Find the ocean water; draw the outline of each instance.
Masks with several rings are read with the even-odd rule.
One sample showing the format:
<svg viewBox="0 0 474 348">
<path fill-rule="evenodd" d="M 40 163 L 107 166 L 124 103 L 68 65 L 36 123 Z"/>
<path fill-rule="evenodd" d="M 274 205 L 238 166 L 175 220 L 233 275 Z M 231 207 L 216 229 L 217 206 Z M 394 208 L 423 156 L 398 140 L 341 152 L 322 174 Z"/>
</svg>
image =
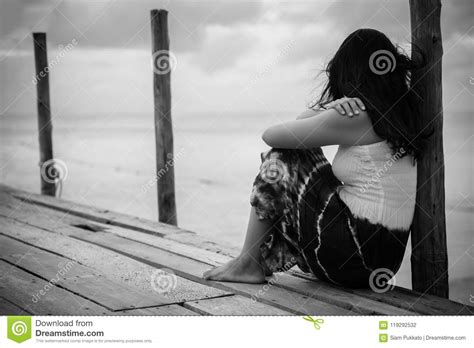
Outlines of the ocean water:
<svg viewBox="0 0 474 348">
<path fill-rule="evenodd" d="M 260 165 L 260 152 L 268 149 L 259 136 L 268 125 L 291 118 L 283 114 L 195 114 L 173 115 L 174 128 L 176 192 L 179 227 L 195 231 L 208 239 L 232 246 L 239 246 L 243 243 L 250 206 L 249 201 L 251 186 Z M 156 187 L 153 183 L 155 163 L 153 116 L 152 112 L 148 114 L 75 115 L 64 115 L 53 119 L 54 156 L 67 164 L 67 176 L 63 187 L 62 198 L 150 219 L 157 220 Z M 450 284 L 451 298 L 467 304 L 474 290 L 473 196 L 472 177 L 473 173 L 472 150 L 473 121 L 470 113 L 445 112 L 444 136 L 446 176 L 446 207 Z M 36 114 L 7 114 L 0 119 L 0 182 L 32 192 L 40 192 Z M 410 279 L 409 246 L 402 266 L 396 277 L 397 285 L 411 287 Z M 324 151 L 331 161 L 337 147 L 327 147 Z"/>
</svg>

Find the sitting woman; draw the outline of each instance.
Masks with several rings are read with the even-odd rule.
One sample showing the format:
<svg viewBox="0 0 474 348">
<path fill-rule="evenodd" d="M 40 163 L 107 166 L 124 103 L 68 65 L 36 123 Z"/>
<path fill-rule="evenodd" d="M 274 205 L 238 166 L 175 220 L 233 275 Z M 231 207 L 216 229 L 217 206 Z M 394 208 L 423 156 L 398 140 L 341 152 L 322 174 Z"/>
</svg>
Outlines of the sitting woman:
<svg viewBox="0 0 474 348">
<path fill-rule="evenodd" d="M 414 67 L 409 58 L 398 50 L 383 33 L 371 29 L 359 29 L 346 38 L 327 67 L 328 82 L 317 102 L 295 120 L 267 128 L 262 138 L 272 149 L 262 155 L 261 170 L 255 180 L 251 197 L 252 206 L 245 242 L 240 255 L 226 264 L 206 272 L 204 279 L 234 282 L 261 283 L 272 272 L 285 271 L 296 265 L 305 272 L 311 272 L 319 279 L 348 287 L 367 287 L 374 272 L 383 268 L 393 275 L 398 271 L 403 258 L 414 213 L 417 179 L 416 159 L 421 155 L 425 138 L 417 129 L 417 100 L 410 88 L 410 72 Z M 331 168 L 320 147 L 338 144 L 339 148 Z"/>
</svg>

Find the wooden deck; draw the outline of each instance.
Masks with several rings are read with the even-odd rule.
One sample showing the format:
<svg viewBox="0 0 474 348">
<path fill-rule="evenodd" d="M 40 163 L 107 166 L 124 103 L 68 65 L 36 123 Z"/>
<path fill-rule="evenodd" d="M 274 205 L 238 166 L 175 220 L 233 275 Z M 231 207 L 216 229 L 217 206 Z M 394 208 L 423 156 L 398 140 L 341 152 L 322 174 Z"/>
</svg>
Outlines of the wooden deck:
<svg viewBox="0 0 474 348">
<path fill-rule="evenodd" d="M 419 294 L 399 287 L 382 294 L 363 289 L 345 289 L 325 283 L 297 271 L 276 274 L 267 284 L 243 284 L 206 281 L 201 278 L 202 273 L 211 267 L 227 261 L 237 250 L 226 248 L 200 238 L 195 233 L 159 223 L 50 197 L 27 193 L 0 184 L 0 314 L 69 315 L 418 315 L 470 315 L 474 313 L 473 307 L 432 296 Z"/>
</svg>

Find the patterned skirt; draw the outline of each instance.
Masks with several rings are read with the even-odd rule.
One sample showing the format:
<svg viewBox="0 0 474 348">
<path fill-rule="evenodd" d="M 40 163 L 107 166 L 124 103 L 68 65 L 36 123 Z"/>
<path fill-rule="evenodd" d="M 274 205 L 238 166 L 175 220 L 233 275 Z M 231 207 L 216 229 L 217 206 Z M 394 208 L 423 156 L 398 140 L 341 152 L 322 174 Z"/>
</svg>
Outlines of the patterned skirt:
<svg viewBox="0 0 474 348">
<path fill-rule="evenodd" d="M 398 271 L 404 255 L 409 233 L 408 231 L 388 229 L 380 224 L 374 224 L 365 219 L 356 218 L 337 193 L 337 187 L 342 184 L 335 176 L 330 165 L 320 148 L 310 150 L 273 149 L 262 154 L 262 164 L 253 186 L 251 201 L 259 219 L 271 220 L 273 226 L 268 237 L 261 247 L 262 255 L 269 269 L 274 272 L 286 271 L 297 264 L 303 272 L 311 272 L 319 279 L 347 287 L 368 287 L 373 281 L 374 273 L 382 270 L 389 275 L 386 282 Z"/>
</svg>

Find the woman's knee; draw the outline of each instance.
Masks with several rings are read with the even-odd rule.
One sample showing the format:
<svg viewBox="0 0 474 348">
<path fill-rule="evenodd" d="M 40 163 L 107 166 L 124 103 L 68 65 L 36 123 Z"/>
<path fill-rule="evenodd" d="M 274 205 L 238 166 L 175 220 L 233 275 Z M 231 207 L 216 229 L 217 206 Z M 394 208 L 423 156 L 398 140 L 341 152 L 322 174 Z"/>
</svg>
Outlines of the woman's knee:
<svg viewBox="0 0 474 348">
<path fill-rule="evenodd" d="M 262 161 L 259 172 L 254 182 L 251 197 L 251 205 L 255 207 L 256 213 L 259 218 L 275 219 L 289 212 L 290 209 L 295 208 L 298 197 L 300 184 L 302 180 L 322 164 L 328 163 L 320 148 L 309 150 L 287 149 L 272 149 L 261 154 Z"/>
<path fill-rule="evenodd" d="M 272 149 L 261 154 L 262 161 L 259 172 L 254 181 L 253 187 L 250 200 L 251 204 L 255 209 L 258 217 L 261 219 L 274 219 L 283 214 L 289 198 L 287 194 L 292 185 L 291 170 L 288 162 L 285 158 L 285 150 Z"/>
</svg>

